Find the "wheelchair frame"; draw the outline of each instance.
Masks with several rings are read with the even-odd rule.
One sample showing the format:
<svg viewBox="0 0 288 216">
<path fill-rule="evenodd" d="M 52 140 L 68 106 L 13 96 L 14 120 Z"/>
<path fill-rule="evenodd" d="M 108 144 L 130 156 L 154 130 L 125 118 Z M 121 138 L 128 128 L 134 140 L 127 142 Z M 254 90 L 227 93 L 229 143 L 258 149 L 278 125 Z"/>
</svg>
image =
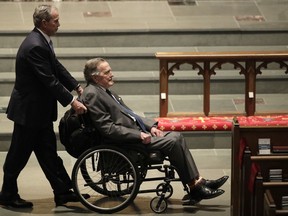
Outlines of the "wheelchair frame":
<svg viewBox="0 0 288 216">
<path fill-rule="evenodd" d="M 88 149 L 78 157 L 72 171 L 72 180 L 74 192 L 77 194 L 82 204 L 90 210 L 100 213 L 114 213 L 123 210 L 134 201 L 138 193 L 148 193 L 155 192 L 157 196 L 150 201 L 150 209 L 156 213 L 161 213 L 167 210 L 168 205 L 167 200 L 173 195 L 173 188 L 170 183 L 173 181 L 180 181 L 180 179 L 175 177 L 176 168 L 171 165 L 163 164 L 164 160 L 169 160 L 162 155 L 159 151 L 155 151 L 147 152 L 140 150 L 122 148 L 112 145 L 99 145 Z M 139 190 L 143 182 L 157 181 L 164 180 L 154 189 Z M 146 178 L 147 171 L 155 169 L 164 174 L 164 177 L 152 177 Z M 91 198 L 85 199 L 82 194 L 89 194 Z M 189 192 L 188 187 L 183 184 L 184 191 Z"/>
</svg>

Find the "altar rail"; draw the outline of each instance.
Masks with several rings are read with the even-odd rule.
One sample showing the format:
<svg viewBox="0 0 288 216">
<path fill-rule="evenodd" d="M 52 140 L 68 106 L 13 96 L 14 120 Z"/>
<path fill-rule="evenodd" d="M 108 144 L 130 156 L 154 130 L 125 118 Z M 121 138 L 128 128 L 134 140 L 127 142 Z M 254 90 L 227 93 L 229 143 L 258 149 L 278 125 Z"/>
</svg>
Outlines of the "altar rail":
<svg viewBox="0 0 288 216">
<path fill-rule="evenodd" d="M 198 70 L 198 75 L 203 75 L 203 112 L 205 116 L 209 116 L 210 110 L 210 79 L 211 75 L 216 75 L 215 69 L 221 69 L 222 65 L 228 63 L 232 64 L 234 68 L 240 70 L 239 74 L 245 76 L 245 114 L 252 117 L 255 113 L 256 95 L 256 76 L 262 73 L 262 70 L 267 68 L 270 63 L 275 63 L 279 65 L 279 69 L 283 69 L 285 74 L 288 74 L 288 52 L 278 51 L 261 51 L 253 52 L 248 52 L 157 52 L 156 55 L 160 62 L 160 69 L 159 73 L 160 83 L 160 117 L 167 117 L 168 111 L 168 80 L 170 75 L 174 75 L 175 70 L 179 70 L 182 65 L 186 64 L 191 65 L 193 70 Z M 181 115 L 189 115 L 189 113 L 181 113 Z M 234 115 L 238 113 L 233 113 Z"/>
</svg>

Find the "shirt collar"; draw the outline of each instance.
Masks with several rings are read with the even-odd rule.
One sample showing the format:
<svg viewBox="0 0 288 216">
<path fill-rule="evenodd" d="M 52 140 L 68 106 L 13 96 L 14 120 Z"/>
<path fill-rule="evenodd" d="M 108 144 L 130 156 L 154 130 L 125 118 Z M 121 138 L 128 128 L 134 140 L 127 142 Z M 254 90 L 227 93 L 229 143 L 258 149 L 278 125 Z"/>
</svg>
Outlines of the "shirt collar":
<svg viewBox="0 0 288 216">
<path fill-rule="evenodd" d="M 106 89 L 100 85 L 97 84 L 102 90 L 106 91 Z"/>
<path fill-rule="evenodd" d="M 44 37 L 48 43 L 50 42 L 51 38 L 46 34 L 38 28 L 36 29 L 40 31 L 40 32 Z"/>
</svg>

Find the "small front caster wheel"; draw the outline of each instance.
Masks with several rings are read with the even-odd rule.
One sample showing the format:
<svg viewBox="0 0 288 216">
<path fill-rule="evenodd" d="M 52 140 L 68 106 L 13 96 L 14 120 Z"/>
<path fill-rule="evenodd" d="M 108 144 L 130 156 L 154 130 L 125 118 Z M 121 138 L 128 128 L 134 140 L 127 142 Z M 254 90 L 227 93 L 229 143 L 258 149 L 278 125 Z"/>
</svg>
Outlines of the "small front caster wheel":
<svg viewBox="0 0 288 216">
<path fill-rule="evenodd" d="M 161 199 L 161 197 L 154 197 L 150 202 L 150 208 L 151 208 L 153 212 L 158 213 L 159 213 L 159 214 L 164 212 L 164 210 L 165 212 L 168 206 L 166 199 Z"/>
<path fill-rule="evenodd" d="M 163 193 L 164 187 L 167 187 L 167 189 L 165 193 L 165 199 L 168 199 L 172 196 L 173 192 L 173 187 L 169 184 L 164 183 L 160 183 L 156 188 L 157 192 L 156 191 L 157 196 L 161 196 L 162 191 Z"/>
</svg>

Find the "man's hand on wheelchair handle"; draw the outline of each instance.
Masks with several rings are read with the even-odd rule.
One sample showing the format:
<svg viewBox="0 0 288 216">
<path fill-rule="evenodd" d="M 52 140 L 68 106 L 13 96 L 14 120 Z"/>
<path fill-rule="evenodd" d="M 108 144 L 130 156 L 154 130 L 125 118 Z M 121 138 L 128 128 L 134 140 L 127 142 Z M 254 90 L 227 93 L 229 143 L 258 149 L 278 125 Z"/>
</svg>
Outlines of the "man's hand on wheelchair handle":
<svg viewBox="0 0 288 216">
<path fill-rule="evenodd" d="M 71 105 L 73 109 L 74 109 L 77 114 L 83 114 L 87 112 L 87 108 L 80 102 L 76 99 L 72 102 L 72 103 Z"/>
</svg>

